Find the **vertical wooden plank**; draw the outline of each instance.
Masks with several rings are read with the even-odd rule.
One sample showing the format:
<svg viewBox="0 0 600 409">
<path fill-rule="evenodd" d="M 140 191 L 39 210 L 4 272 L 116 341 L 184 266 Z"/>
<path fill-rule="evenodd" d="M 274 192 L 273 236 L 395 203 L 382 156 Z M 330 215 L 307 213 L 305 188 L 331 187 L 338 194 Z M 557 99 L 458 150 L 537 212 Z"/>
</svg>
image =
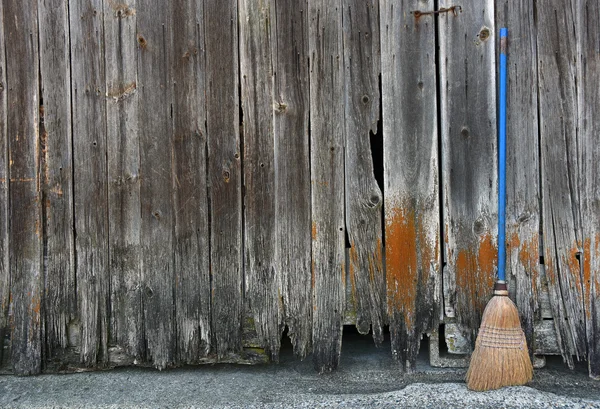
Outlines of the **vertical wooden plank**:
<svg viewBox="0 0 600 409">
<path fill-rule="evenodd" d="M 538 47 L 539 109 L 542 185 L 542 223 L 544 242 L 544 259 L 551 303 L 558 340 L 564 360 L 573 367 L 573 355 L 583 358 L 586 354 L 586 335 L 583 311 L 583 298 L 578 255 L 581 249 L 581 227 L 579 215 L 578 145 L 577 126 L 577 99 L 576 68 L 577 48 L 575 35 L 576 29 L 573 2 L 551 1 L 543 7 L 537 7 Z"/>
<path fill-rule="evenodd" d="M 343 98 L 344 76 L 342 38 L 342 1 L 309 0 L 310 107 L 311 117 L 311 151 L 312 253 L 313 295 L 313 357 L 315 368 L 320 372 L 331 371 L 337 367 L 341 350 L 343 309 L 345 298 L 345 273 L 344 176 L 344 111 Z"/>
<path fill-rule="evenodd" d="M 71 107 L 71 91 L 68 0 L 39 0 L 38 4 L 39 16 L 40 66 L 40 75 L 43 105 L 43 126 L 40 130 L 43 156 L 41 174 L 42 179 L 44 223 L 45 285 L 44 310 L 47 346 L 49 356 L 54 348 L 64 348 L 68 346 L 67 328 L 70 321 L 75 318 L 77 309 L 76 298 L 74 256 L 72 164 Z"/>
<path fill-rule="evenodd" d="M 111 0 L 104 3 L 104 28 L 106 79 L 107 149 L 109 241 L 111 298 L 110 309 L 111 342 L 123 347 L 126 351 L 137 359 L 144 357 L 144 344 L 142 314 L 140 229 L 141 225 L 140 182 L 140 144 L 138 128 L 138 110 L 139 100 L 137 74 L 136 1 L 119 2 Z"/>
<path fill-rule="evenodd" d="M 93 366 L 98 360 L 107 361 L 109 283 L 107 191 L 106 154 L 106 114 L 103 34 L 104 20 L 102 0 L 91 0 L 84 2 L 69 2 L 71 45 L 72 106 L 74 186 L 74 202 L 77 293 L 81 332 L 80 339 L 81 344 L 80 357 L 83 364 Z"/>
<path fill-rule="evenodd" d="M 440 223 L 437 106 L 436 93 L 435 28 L 434 16 L 426 15 L 419 17 L 415 12 L 433 10 L 435 3 L 409 0 L 401 2 L 387 1 L 382 2 L 382 21 L 381 25 L 384 155 L 387 299 L 393 356 L 408 369 L 414 368 L 422 333 L 436 325 L 439 315 Z M 451 20 L 459 18 L 450 13 L 442 18 Z"/>
<path fill-rule="evenodd" d="M 6 66 L 7 100 L 8 106 L 6 123 L 9 149 L 9 175 L 10 179 L 9 202 L 9 214 L 10 226 L 9 241 L 12 312 L 12 361 L 14 373 L 21 375 L 38 374 L 42 367 L 42 356 L 43 324 L 41 314 L 43 290 L 42 237 L 41 201 L 39 170 L 40 149 L 38 128 L 39 120 L 38 22 L 37 7 L 24 7 L 19 0 L 3 1 L 3 23 L 6 46 Z"/>
<path fill-rule="evenodd" d="M 275 179 L 276 259 L 281 276 L 284 301 L 285 321 L 295 353 L 303 359 L 310 350 L 312 333 L 311 235 L 309 116 L 308 43 L 308 5 L 306 0 L 291 2 L 284 0 L 275 0 L 272 21 L 275 25 L 273 40 L 274 99 L 275 113 L 274 117 L 275 151 Z"/>
<path fill-rule="evenodd" d="M 382 243 L 382 217 L 383 197 L 374 175 L 374 169 L 370 141 L 370 132 L 376 133 L 380 110 L 379 97 L 380 48 L 379 29 L 379 9 L 377 1 L 343 0 L 344 87 L 345 179 L 345 201 L 346 221 L 350 245 L 349 269 L 354 309 L 356 313 L 356 326 L 359 332 L 365 334 L 372 330 L 375 343 L 383 342 L 383 333 L 382 329 L 385 318 L 385 277 L 383 268 Z"/>
<path fill-rule="evenodd" d="M 243 310 L 242 217 L 241 186 L 241 161 L 239 128 L 238 59 L 238 22 L 237 3 L 217 0 L 207 0 L 204 5 L 204 10 L 206 53 L 206 99 L 207 115 L 209 200 L 210 204 L 211 291 L 211 314 L 213 335 L 215 340 L 215 348 L 219 358 L 225 357 L 229 351 L 240 351 Z"/>
<path fill-rule="evenodd" d="M 584 303 L 587 344 L 587 357 L 590 377 L 600 379 L 600 173 L 597 168 L 600 161 L 600 146 L 597 141 L 600 130 L 600 118 L 597 113 L 600 102 L 600 5 L 596 1 L 582 0 L 577 2 L 578 21 L 577 28 L 579 52 L 578 61 L 579 96 L 578 101 L 578 126 L 581 137 L 579 146 L 582 161 L 581 174 L 583 257 L 583 269 Z"/>
<path fill-rule="evenodd" d="M 273 76 L 271 43 L 270 0 L 241 0 L 239 4 L 240 68 L 242 100 L 242 107 L 244 115 L 243 134 L 244 145 L 243 160 L 244 182 L 245 296 L 254 320 L 256 331 L 266 350 L 274 361 L 278 359 L 281 338 L 283 307 L 281 296 L 281 283 L 275 260 L 275 163 L 273 119 Z"/>
<path fill-rule="evenodd" d="M 139 5 L 136 10 L 137 22 L 139 99 L 144 102 L 138 106 L 138 124 L 140 131 L 140 171 L 141 229 L 144 331 L 147 348 L 147 357 L 157 368 L 162 369 L 175 362 L 174 318 L 174 299 L 173 204 L 172 79 L 170 75 L 170 63 L 172 43 L 172 14 L 171 3 L 165 3 L 159 0 L 152 0 Z"/>
<path fill-rule="evenodd" d="M 539 295 L 542 290 L 541 285 L 539 257 L 540 195 L 539 168 L 539 150 L 537 100 L 537 50 L 533 3 L 529 1 L 504 1 L 496 1 L 496 17 L 497 27 L 509 27 L 508 77 L 507 100 L 507 187 L 506 216 L 507 258 L 509 290 L 519 310 L 522 324 L 530 350 L 532 350 L 534 320 L 539 316 Z"/>
<path fill-rule="evenodd" d="M 497 256 L 497 172 L 495 52 L 494 0 L 464 2 L 455 11 L 440 14 L 439 19 L 442 158 L 442 187 L 444 206 L 444 234 L 447 269 L 443 277 L 445 314 L 450 317 L 455 316 L 461 324 L 472 331 L 478 330 L 482 313 L 490 297 L 494 280 Z M 448 8 L 454 4 L 449 0 L 441 0 L 438 7 Z"/>
<path fill-rule="evenodd" d="M 181 362 L 193 363 L 208 353 L 210 346 L 210 300 L 209 239 L 207 181 L 205 78 L 205 52 L 203 2 L 199 0 L 186 0 L 173 3 L 173 52 L 172 63 L 174 88 L 173 113 L 175 192 L 175 286 L 178 354 Z"/>
<path fill-rule="evenodd" d="M 9 163 L 8 159 L 7 106 L 6 59 L 6 47 L 4 33 L 4 21 L 3 2 L 0 2 L 0 22 L 2 22 L 0 29 L 0 346 L 3 346 L 6 332 L 8 329 L 8 319 L 10 287 L 9 246 L 9 193 L 8 189 L 9 185 L 8 179 L 9 175 L 8 169 Z M 0 362 L 3 362 L 4 347 L 0 349 Z"/>
</svg>

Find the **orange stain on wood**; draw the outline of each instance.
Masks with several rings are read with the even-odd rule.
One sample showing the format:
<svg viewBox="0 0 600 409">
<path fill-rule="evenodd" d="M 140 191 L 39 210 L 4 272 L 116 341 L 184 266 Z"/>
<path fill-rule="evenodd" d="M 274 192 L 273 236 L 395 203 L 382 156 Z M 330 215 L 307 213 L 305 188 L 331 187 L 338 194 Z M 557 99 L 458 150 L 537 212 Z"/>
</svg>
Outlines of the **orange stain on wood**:
<svg viewBox="0 0 600 409">
<path fill-rule="evenodd" d="M 590 306 L 590 302 L 592 295 L 592 289 L 591 256 L 591 241 L 589 237 L 584 240 L 584 247 L 583 274 L 583 278 L 584 298 L 586 302 L 584 306 L 586 318 L 588 320 L 592 320 L 592 312 Z"/>
<path fill-rule="evenodd" d="M 432 246 L 427 239 L 426 227 L 419 221 L 413 209 L 397 207 L 391 209 L 389 213 L 391 216 L 386 219 L 386 260 L 387 272 L 386 276 L 388 307 L 388 311 L 391 315 L 395 312 L 402 312 L 408 329 L 414 327 L 415 322 L 417 298 L 417 289 L 419 282 L 428 283 L 429 268 L 432 256 L 439 253 L 439 242 Z"/>
<path fill-rule="evenodd" d="M 311 236 L 313 241 L 317 239 L 317 227 L 316 222 L 313 221 L 312 224 L 311 232 Z"/>
<path fill-rule="evenodd" d="M 495 278 L 495 270 L 497 263 L 497 248 L 490 233 L 486 233 L 480 239 L 476 250 L 470 249 L 459 249 L 456 261 L 456 277 L 457 293 L 464 295 L 461 297 L 466 303 L 461 309 L 476 309 L 482 313 L 488 301 L 491 294 Z"/>
<path fill-rule="evenodd" d="M 526 270 L 530 274 L 531 286 L 534 298 L 537 300 L 538 294 L 538 289 L 536 284 L 538 280 L 539 270 L 539 250 L 538 246 L 539 244 L 537 235 L 522 243 L 519 249 L 519 262 Z"/>
</svg>

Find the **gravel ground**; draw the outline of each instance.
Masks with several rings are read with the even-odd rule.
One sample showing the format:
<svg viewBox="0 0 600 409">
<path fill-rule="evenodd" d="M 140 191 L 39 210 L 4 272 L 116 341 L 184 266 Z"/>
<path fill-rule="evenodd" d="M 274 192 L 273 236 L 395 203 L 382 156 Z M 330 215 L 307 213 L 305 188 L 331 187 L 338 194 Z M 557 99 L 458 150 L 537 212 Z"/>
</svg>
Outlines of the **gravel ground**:
<svg viewBox="0 0 600 409">
<path fill-rule="evenodd" d="M 28 377 L 0 376 L 0 407 L 5 408 L 280 408 L 398 408 L 600 408 L 600 382 L 588 378 L 585 364 L 579 365 L 572 371 L 565 367 L 559 358 L 549 359 L 546 368 L 535 370 L 534 380 L 527 386 L 504 388 L 500 390 L 480 393 L 468 391 L 463 381 L 465 370 L 430 368 L 424 352 L 414 373 L 404 375 L 391 360 L 388 346 L 376 349 L 368 337 L 356 337 L 356 339 L 345 339 L 340 368 L 332 374 L 319 375 L 314 372 L 309 358 L 304 361 L 296 361 L 288 350 L 283 351 L 280 364 L 255 366 L 215 365 L 174 369 L 161 372 L 142 368 L 123 368 L 110 371 Z"/>
</svg>

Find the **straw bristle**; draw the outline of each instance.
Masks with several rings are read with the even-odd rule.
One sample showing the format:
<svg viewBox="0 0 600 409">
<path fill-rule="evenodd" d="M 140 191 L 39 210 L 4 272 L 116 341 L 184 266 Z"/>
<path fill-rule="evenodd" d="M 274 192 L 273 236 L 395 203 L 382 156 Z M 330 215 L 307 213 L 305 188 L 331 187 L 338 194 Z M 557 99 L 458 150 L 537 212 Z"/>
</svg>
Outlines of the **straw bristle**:
<svg viewBox="0 0 600 409">
<path fill-rule="evenodd" d="M 487 305 L 483 315 L 481 324 L 474 351 L 471 357 L 470 365 L 466 377 L 467 387 L 472 390 L 479 391 L 496 389 L 506 386 L 512 386 L 523 385 L 532 380 L 533 376 L 533 370 L 524 334 L 522 330 L 517 309 L 508 296 L 494 296 Z"/>
</svg>

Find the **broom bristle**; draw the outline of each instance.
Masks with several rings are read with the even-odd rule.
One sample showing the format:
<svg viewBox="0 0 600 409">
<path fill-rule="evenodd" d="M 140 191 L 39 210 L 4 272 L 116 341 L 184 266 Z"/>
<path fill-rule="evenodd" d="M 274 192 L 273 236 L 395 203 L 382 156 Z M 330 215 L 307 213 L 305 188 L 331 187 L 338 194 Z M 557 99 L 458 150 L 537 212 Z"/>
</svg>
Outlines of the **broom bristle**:
<svg viewBox="0 0 600 409">
<path fill-rule="evenodd" d="M 524 334 L 522 330 L 517 309 L 508 296 L 493 296 L 485 309 L 475 347 L 466 377 L 467 387 L 472 390 L 481 391 L 496 389 L 506 386 L 512 386 L 523 385 L 532 380 L 533 376 L 533 369 Z"/>
</svg>

